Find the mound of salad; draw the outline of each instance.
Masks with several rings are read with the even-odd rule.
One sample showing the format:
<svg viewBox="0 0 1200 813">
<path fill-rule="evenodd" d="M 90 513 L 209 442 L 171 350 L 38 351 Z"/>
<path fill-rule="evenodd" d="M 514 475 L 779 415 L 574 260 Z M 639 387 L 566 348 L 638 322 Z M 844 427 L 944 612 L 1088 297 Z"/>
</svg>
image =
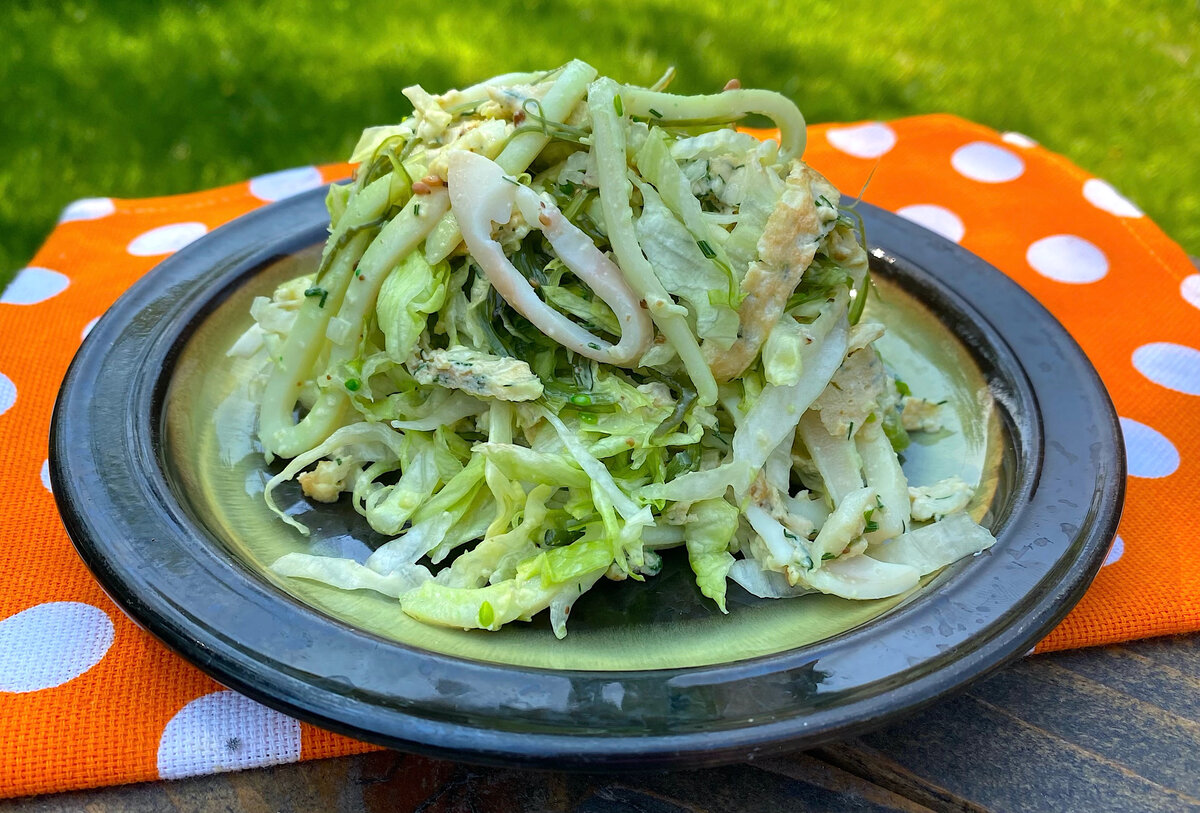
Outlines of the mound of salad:
<svg viewBox="0 0 1200 813">
<path fill-rule="evenodd" d="M 508 74 L 435 96 L 416 86 L 404 90 L 415 112 L 397 125 L 366 129 L 350 160 L 360 164 L 352 181 L 329 189 L 330 234 L 315 273 L 285 283 L 251 307 L 255 323 L 230 353 L 261 360 L 258 433 L 267 458 L 290 461 L 267 483 L 266 500 L 284 523 L 308 530 L 275 506 L 272 490 L 294 477 L 312 501 L 349 500 L 374 531 L 392 538 L 364 560 L 289 553 L 272 564 L 275 574 L 394 597 L 406 614 L 429 624 L 493 630 L 548 610 L 553 631 L 562 638 L 573 602 L 600 580 L 653 579 L 665 548 L 682 547 L 702 593 L 724 612 L 729 579 L 757 597 L 786 598 L 817 592 L 858 600 L 894 596 L 915 588 L 922 576 L 993 545 L 993 536 L 965 513 L 972 489 L 956 478 L 910 488 L 897 455 L 911 432 L 939 429 L 938 406 L 911 395 L 886 367 L 874 345 L 884 328 L 861 318 L 870 283 L 861 220 L 828 181 L 801 160 L 807 131 L 800 110 L 781 94 L 731 84 L 720 94 L 685 96 L 665 92 L 671 73 L 650 88 L 620 84 L 580 61 L 547 72 Z M 773 120 L 780 137 L 763 141 L 734 127 L 752 113 Z"/>
</svg>

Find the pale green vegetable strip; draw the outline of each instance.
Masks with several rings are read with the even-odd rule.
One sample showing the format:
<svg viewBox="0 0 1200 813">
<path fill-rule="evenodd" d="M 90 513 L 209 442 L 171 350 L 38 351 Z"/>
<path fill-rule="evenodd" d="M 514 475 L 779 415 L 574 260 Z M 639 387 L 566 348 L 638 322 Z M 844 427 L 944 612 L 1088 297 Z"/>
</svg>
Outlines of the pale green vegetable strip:
<svg viewBox="0 0 1200 813">
<path fill-rule="evenodd" d="M 713 295 L 728 295 L 730 279 L 710 260 L 705 257 L 696 240 L 664 204 L 653 187 L 647 184 L 637 184 L 643 196 L 643 210 L 635 225 L 636 235 L 648 260 L 654 268 L 658 278 L 668 292 L 685 300 L 697 323 L 697 334 L 702 338 L 716 343 L 725 350 L 736 340 L 739 327 L 738 312 L 725 303 L 712 301 Z"/>
<path fill-rule="evenodd" d="M 810 411 L 799 421 L 799 433 L 821 475 L 828 496 L 835 507 L 850 493 L 863 487 L 861 468 L 854 442 L 843 437 L 836 438 L 831 436 L 820 419 L 820 415 Z"/>
<path fill-rule="evenodd" d="M 339 318 L 351 324 L 363 324 L 370 308 L 374 306 L 379 289 L 400 260 L 416 248 L 441 215 L 449 209 L 449 197 L 442 191 L 427 195 L 413 196 L 396 217 L 387 223 L 362 255 L 337 314 Z M 346 408 L 347 399 L 341 382 L 334 382 L 321 395 L 317 403 L 299 423 L 292 423 L 291 412 L 296 399 L 274 392 L 270 384 L 264 398 L 261 436 L 265 447 L 270 451 L 285 457 L 292 457 L 321 443 L 338 427 Z M 355 344 L 333 346 L 330 362 L 331 367 L 352 358 L 356 350 Z M 302 381 L 307 371 L 285 367 L 283 372 L 293 376 L 293 381 Z M 288 387 L 291 382 L 282 378 L 280 389 Z"/>
<path fill-rule="evenodd" d="M 735 561 L 729 571 L 728 577 L 752 594 L 760 598 L 794 598 L 814 592 L 807 584 L 793 585 L 789 584 L 786 577 L 781 572 L 764 568 L 756 559 L 746 558 Z"/>
<path fill-rule="evenodd" d="M 454 521 L 454 516 L 447 512 L 443 512 L 423 522 L 413 524 L 403 535 L 379 547 L 368 558 L 364 564 L 369 568 L 385 575 L 413 565 L 442 539 Z"/>
<path fill-rule="evenodd" d="M 404 469 L 400 480 L 379 500 L 368 500 L 367 518 L 374 529 L 388 535 L 397 535 L 415 511 L 432 496 L 439 478 L 433 448 L 431 444 L 427 449 L 420 451 Z"/>
<path fill-rule="evenodd" d="M 538 577 L 522 579 L 516 578 L 477 588 L 455 588 L 429 581 L 401 597 L 401 606 L 405 613 L 425 623 L 456 628 L 498 630 L 504 625 L 517 619 L 528 618 L 549 607 L 557 595 L 574 590 L 577 594 L 583 592 L 585 583 L 590 586 L 607 567 L 607 563 L 603 568 L 596 568 L 573 583 L 568 585 L 545 583 Z"/>
<path fill-rule="evenodd" d="M 641 508 L 626 494 L 617 485 L 606 467 L 592 455 L 558 417 L 548 410 L 543 409 L 542 414 L 558 434 L 560 439 L 575 461 L 590 478 L 593 486 L 601 490 L 624 519 L 629 522 L 637 518 L 649 517 L 648 509 Z M 640 524 L 652 524 L 652 520 Z"/>
<path fill-rule="evenodd" d="M 322 278 L 330 297 L 322 304 L 319 295 L 308 298 L 297 315 L 284 347 L 278 366 L 273 370 L 260 405 L 260 437 L 267 453 L 292 457 L 318 444 L 288 443 L 289 433 L 294 432 L 293 412 L 303 386 L 325 343 L 325 330 L 334 311 L 340 304 L 347 283 L 369 241 L 369 235 L 361 234 L 354 237 Z"/>
<path fill-rule="evenodd" d="M 502 474 L 510 479 L 574 488 L 588 488 L 591 480 L 573 460 L 562 455 L 547 454 L 517 444 L 488 443 L 476 444 L 472 449 L 498 468 Z"/>
<path fill-rule="evenodd" d="M 813 341 L 802 350 L 802 364 L 806 373 L 796 384 L 788 386 L 766 385 L 738 429 L 733 439 L 734 459 L 754 470 L 760 469 L 777 446 L 799 423 L 803 428 L 805 418 L 812 414 L 806 411 L 826 387 L 844 358 L 848 335 L 848 327 L 843 315 L 825 313 L 812 327 L 817 328 L 823 319 L 830 319 L 825 325 L 829 331 L 822 337 L 818 332 Z"/>
<path fill-rule="evenodd" d="M 685 540 L 690 564 L 702 593 L 717 603 L 722 612 L 727 612 L 725 601 L 727 573 L 734 562 L 734 557 L 727 551 L 738 525 L 738 509 L 723 499 L 703 501 L 693 504 L 688 514 L 684 527 Z"/>
<path fill-rule="evenodd" d="M 412 518 L 414 524 L 421 523 L 442 513 L 451 513 L 457 522 L 469 509 L 484 477 L 484 460 L 480 457 L 473 457 L 466 466 L 440 489 L 434 497 L 415 511 Z"/>
<path fill-rule="evenodd" d="M 802 114 L 795 104 L 780 94 L 760 89 L 735 89 L 712 95 L 682 96 L 627 86 L 619 88 L 627 115 L 667 122 L 717 120 L 737 121 L 752 113 L 764 115 L 773 120 L 781 134 L 781 153 L 784 159 L 801 158 L 806 144 L 806 124 Z"/>
<path fill-rule="evenodd" d="M 866 522 L 865 513 L 874 506 L 876 493 L 873 488 L 865 487 L 852 492 L 839 502 L 834 511 L 830 513 L 810 547 L 814 562 L 812 567 L 820 569 L 826 562 L 827 557 L 839 557 L 845 548 L 862 536 Z"/>
<path fill-rule="evenodd" d="M 973 521 L 964 513 L 955 513 L 947 516 L 933 524 L 907 532 L 891 540 L 871 547 L 869 554 L 877 560 L 913 567 L 923 575 L 940 569 L 966 556 L 978 553 L 991 547 L 996 541 L 990 532 Z"/>
<path fill-rule="evenodd" d="M 593 136 L 600 186 L 600 197 L 609 239 L 626 279 L 637 295 L 646 302 L 652 319 L 679 355 L 698 393 L 698 401 L 702 406 L 716 403 L 717 393 L 716 381 L 680 308 L 672 302 L 638 244 L 629 200 L 631 188 L 627 175 L 625 128 L 615 112 L 616 82 L 602 77 L 589 87 L 588 108 L 592 115 Z"/>
<path fill-rule="evenodd" d="M 855 443 L 863 467 L 866 483 L 877 491 L 882 506 L 873 513 L 871 519 L 878 527 L 876 531 L 867 534 L 868 542 L 879 542 L 904 533 L 908 528 L 911 521 L 907 480 L 889 440 L 880 427 L 878 420 L 863 427 L 856 436 Z"/>
<path fill-rule="evenodd" d="M 317 556 L 295 552 L 280 557 L 270 566 L 270 570 L 277 575 L 315 581 L 345 590 L 368 589 L 393 598 L 399 598 L 432 578 L 428 570 L 423 567 L 412 565 L 383 574 L 349 559 Z"/>
<path fill-rule="evenodd" d="M 827 562 L 825 566 L 804 576 L 804 581 L 822 592 L 849 599 L 862 600 L 885 598 L 902 594 L 916 587 L 921 575 L 916 568 L 905 565 L 878 561 L 865 554 Z"/>
<path fill-rule="evenodd" d="M 680 220 L 697 243 L 703 242 L 714 255 L 714 259 L 729 270 L 729 260 L 720 241 L 729 235 L 718 226 L 709 224 L 704 218 L 700 202 L 691 191 L 691 184 L 672 157 L 663 132 L 660 128 L 653 128 L 635 157 L 639 171 L 657 189 L 661 199 Z M 724 271 L 727 283 L 733 283 L 736 294 L 736 280 L 729 280 L 730 271 Z"/>
<path fill-rule="evenodd" d="M 425 328 L 428 315 L 436 312 L 444 305 L 449 268 L 446 264 L 430 265 L 419 251 L 411 251 L 385 279 L 378 294 L 376 312 L 380 327 L 385 337 L 385 350 L 394 362 L 403 363 L 411 356 Z"/>
<path fill-rule="evenodd" d="M 509 570 L 515 571 L 515 563 L 538 554 L 534 542 L 534 534 L 539 531 L 547 512 L 546 501 L 553 494 L 554 488 L 544 485 L 539 485 L 529 492 L 524 501 L 524 511 L 520 524 L 506 533 L 488 535 L 472 549 L 461 554 L 454 562 L 445 575 L 439 574 L 439 582 L 453 587 L 472 588 L 484 585 L 507 566 Z M 512 578 L 515 573 L 507 573 L 502 578 Z"/>
</svg>

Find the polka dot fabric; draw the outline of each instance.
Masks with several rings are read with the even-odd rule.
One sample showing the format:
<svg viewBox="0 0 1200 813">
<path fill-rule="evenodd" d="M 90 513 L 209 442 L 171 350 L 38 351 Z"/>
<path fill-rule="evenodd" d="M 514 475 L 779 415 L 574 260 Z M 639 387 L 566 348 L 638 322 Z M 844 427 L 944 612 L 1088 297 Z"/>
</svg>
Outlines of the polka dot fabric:
<svg viewBox="0 0 1200 813">
<path fill-rule="evenodd" d="M 125 288 L 169 254 L 242 213 L 347 174 L 347 165 L 273 172 L 238 185 L 191 195 L 135 201 L 90 198 L 68 206 L 48 241 L 0 299 L 0 485 L 7 507 L 0 515 L 0 795 L 11 796 L 221 771 L 362 751 L 371 747 L 296 722 L 219 686 L 156 643 L 108 601 L 72 550 L 55 509 L 46 468 L 47 436 L 54 397 L 72 355 L 94 322 Z M 1181 250 L 1119 192 L 1018 133 L 998 133 L 950 116 L 928 116 L 902 120 L 812 127 L 806 158 L 843 190 L 855 195 L 875 170 L 865 197 L 985 257 L 1033 293 L 1066 325 L 1097 366 L 1121 414 L 1130 462 L 1127 506 L 1121 530 L 1095 583 L 1076 610 L 1036 648 L 1043 651 L 1200 629 L 1200 552 L 1188 523 L 1200 476 L 1200 279 Z"/>
<path fill-rule="evenodd" d="M 126 618 L 106 597 L 72 549 L 55 509 L 46 459 L 51 411 L 58 388 L 73 354 L 94 322 L 131 283 L 172 252 L 224 223 L 265 203 L 246 183 L 197 194 L 146 200 L 87 199 L 68 206 L 46 243 L 0 297 L 0 491 L 6 498 L 0 517 L 0 796 L 15 796 L 235 769 L 367 750 L 369 746 L 299 723 L 224 689 L 166 650 Z M 268 181 L 259 193 L 277 199 L 312 185 L 345 176 L 350 168 L 340 164 Z"/>
<path fill-rule="evenodd" d="M 1001 133 L 951 116 L 935 115 L 888 122 L 895 143 L 876 158 L 863 156 L 873 151 L 846 144 L 844 135 L 862 125 L 811 128 L 806 159 L 851 196 L 870 179 L 864 199 L 932 229 L 988 260 L 1029 291 L 1063 323 L 1097 368 L 1120 414 L 1128 459 L 1127 501 L 1118 536 L 1094 584 L 1077 607 L 1035 650 L 1040 652 L 1200 629 L 1200 550 L 1192 517 L 1200 490 L 1200 276 L 1185 254 L 1120 192 L 1019 133 Z M 888 141 L 876 133 L 871 144 Z"/>
</svg>

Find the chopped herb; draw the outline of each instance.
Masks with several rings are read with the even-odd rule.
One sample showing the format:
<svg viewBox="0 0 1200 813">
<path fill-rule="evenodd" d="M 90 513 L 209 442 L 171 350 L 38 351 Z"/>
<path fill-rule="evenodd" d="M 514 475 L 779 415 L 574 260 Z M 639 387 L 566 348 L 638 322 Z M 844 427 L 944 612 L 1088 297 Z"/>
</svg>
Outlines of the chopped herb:
<svg viewBox="0 0 1200 813">
<path fill-rule="evenodd" d="M 414 203 L 414 216 L 420 216 L 421 212 L 421 207 L 419 203 Z"/>
<path fill-rule="evenodd" d="M 352 379 L 347 379 L 344 383 L 345 388 L 349 391 L 354 392 L 359 390 L 361 386 L 361 382 L 357 379 L 351 378 Z"/>
<path fill-rule="evenodd" d="M 872 519 L 872 516 L 877 509 L 873 507 L 865 511 L 863 515 L 865 525 L 863 532 L 864 534 L 873 532 L 878 530 L 879 526 L 877 522 Z"/>
<path fill-rule="evenodd" d="M 869 273 L 864 279 L 864 285 L 860 288 L 854 288 L 850 291 L 851 303 L 850 310 L 848 316 L 851 325 L 856 325 L 859 321 L 865 308 L 869 291 L 871 287 Z M 854 280 L 848 280 L 852 284 Z"/>
<path fill-rule="evenodd" d="M 911 396 L 912 392 L 909 386 L 901 379 L 897 378 L 895 381 L 896 388 L 901 396 Z"/>
<path fill-rule="evenodd" d="M 320 297 L 318 305 L 322 310 L 325 306 L 328 296 L 328 291 L 324 288 L 313 286 L 315 287 L 308 288 L 304 293 L 305 297 Z"/>
<path fill-rule="evenodd" d="M 716 254 L 711 247 L 706 241 L 700 240 L 697 244 L 704 256 L 709 259 L 715 258 Z"/>
<path fill-rule="evenodd" d="M 834 204 L 831 203 L 824 195 L 820 195 L 815 198 L 815 202 L 819 205 L 824 206 L 828 208 L 835 208 Z"/>
<path fill-rule="evenodd" d="M 480 626 L 485 628 L 489 627 L 493 624 L 495 617 L 494 609 L 488 601 L 484 601 L 480 606 L 478 615 L 478 619 Z"/>
<path fill-rule="evenodd" d="M 563 547 L 572 543 L 582 536 L 583 530 L 575 530 L 555 528 L 547 528 L 543 536 L 542 547 Z"/>
<path fill-rule="evenodd" d="M 850 440 L 853 434 L 855 423 L 851 421 L 848 428 L 846 438 L 847 442 Z"/>
<path fill-rule="evenodd" d="M 822 554 L 822 561 L 826 561 L 836 559 L 837 555 L 831 552 L 827 552 Z"/>
<path fill-rule="evenodd" d="M 614 110 L 618 116 L 624 116 L 623 105 L 621 96 L 619 94 L 614 96 Z"/>
<path fill-rule="evenodd" d="M 654 117 L 660 119 L 664 117 L 661 112 L 653 108 L 649 108 L 649 113 Z"/>
<path fill-rule="evenodd" d="M 948 399 L 944 399 L 934 403 L 935 406 L 941 406 L 947 403 L 948 403 Z"/>
<path fill-rule="evenodd" d="M 514 185 L 520 185 L 517 180 L 507 175 L 502 176 L 503 180 L 510 183 Z"/>
<path fill-rule="evenodd" d="M 594 342 L 588 342 L 588 347 L 595 350 L 600 350 L 600 345 Z"/>
</svg>

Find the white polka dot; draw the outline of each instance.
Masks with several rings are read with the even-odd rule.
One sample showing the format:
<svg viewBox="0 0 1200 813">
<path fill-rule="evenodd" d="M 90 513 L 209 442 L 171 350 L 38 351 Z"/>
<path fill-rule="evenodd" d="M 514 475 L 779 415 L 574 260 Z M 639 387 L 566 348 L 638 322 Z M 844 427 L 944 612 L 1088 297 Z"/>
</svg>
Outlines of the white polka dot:
<svg viewBox="0 0 1200 813">
<path fill-rule="evenodd" d="M 960 242 L 965 233 L 965 228 L 961 219 L 953 212 L 943 207 L 931 204 L 918 204 L 904 207 L 897 210 L 897 214 L 904 218 L 920 225 L 954 242 Z"/>
<path fill-rule="evenodd" d="M 0 415 L 4 414 L 14 405 L 17 398 L 17 390 L 15 384 L 6 376 L 0 372 Z"/>
<path fill-rule="evenodd" d="M 1124 541 L 1119 535 L 1114 537 L 1113 541 L 1107 554 L 1102 564 L 1102 567 L 1108 566 L 1114 564 L 1122 558 L 1124 551 Z"/>
<path fill-rule="evenodd" d="M 273 202 L 320 186 L 324 183 L 321 173 L 316 167 L 310 166 L 284 170 L 263 175 L 250 179 L 249 190 L 252 195 L 267 202 Z"/>
<path fill-rule="evenodd" d="M 1105 181 L 1097 178 L 1092 178 L 1085 182 L 1083 188 L 1083 197 L 1094 206 L 1104 211 L 1117 216 L 1135 218 L 1144 216 L 1141 210 Z"/>
<path fill-rule="evenodd" d="M 70 279 L 60 272 L 40 267 L 30 266 L 19 271 L 0 297 L 0 303 L 16 305 L 29 305 L 42 302 L 60 293 L 70 285 Z"/>
<path fill-rule="evenodd" d="M 1001 183 L 1017 179 L 1024 171 L 1024 160 L 1009 150 L 987 142 L 973 142 L 957 149 L 952 155 L 951 162 L 954 169 L 967 178 L 984 183 Z"/>
<path fill-rule="evenodd" d="M 1181 282 L 1180 289 L 1181 294 L 1185 301 L 1197 308 L 1200 308 L 1200 274 L 1192 274 L 1187 277 Z"/>
<path fill-rule="evenodd" d="M 58 222 L 63 223 L 67 222 L 98 219 L 113 214 L 115 210 L 115 204 L 111 198 L 105 197 L 101 198 L 84 198 L 71 203 L 61 212 Z"/>
<path fill-rule="evenodd" d="M 138 236 L 127 245 L 127 252 L 135 256 L 155 256 L 175 252 L 207 233 L 207 228 L 204 224 L 196 222 L 182 222 L 163 226 L 152 229 Z"/>
<path fill-rule="evenodd" d="M 1034 147 L 1038 145 L 1037 141 L 1022 133 L 1014 131 L 1008 131 L 1001 134 L 1001 140 L 1007 143 L 1026 149 Z"/>
<path fill-rule="evenodd" d="M 1039 273 L 1046 277 L 1063 283 L 1082 284 L 1095 282 L 1106 276 L 1109 266 L 1107 258 L 1101 250 L 1089 241 L 1074 235 L 1060 234 L 1040 239 L 1031 244 L 1026 255 L 1028 263 Z"/>
<path fill-rule="evenodd" d="M 100 662 L 112 644 L 114 637 L 114 627 L 107 614 L 93 605 L 76 602 L 53 602 L 33 606 L 0 622 L 0 692 L 24 693 L 56 687 L 83 674 Z"/>
<path fill-rule="evenodd" d="M 49 460 L 44 460 L 40 470 L 40 479 L 45 489 L 52 492 L 52 486 L 49 467 Z"/>
<path fill-rule="evenodd" d="M 162 780 L 279 764 L 298 761 L 301 754 L 301 728 L 297 721 L 232 691 L 218 691 L 191 701 L 168 722 L 161 736 L 157 756 L 158 773 Z"/>
<path fill-rule="evenodd" d="M 1149 380 L 1161 386 L 1190 395 L 1200 395 L 1200 350 L 1174 343 L 1160 342 L 1143 345 L 1136 349 L 1132 355 L 1133 366 Z"/>
<path fill-rule="evenodd" d="M 897 139 L 895 133 L 888 125 L 876 121 L 855 126 L 829 129 L 826 133 L 826 137 L 830 144 L 839 150 L 853 156 L 866 159 L 877 158 L 887 153 L 895 146 Z"/>
<path fill-rule="evenodd" d="M 1156 430 L 1146 425 L 1128 418 L 1121 417 L 1120 421 L 1126 450 L 1128 475 L 1137 477 L 1150 478 L 1159 478 L 1167 476 L 1176 471 L 1180 463 L 1180 457 L 1174 445 L 1166 437 Z"/>
<path fill-rule="evenodd" d="M 88 322 L 84 327 L 81 333 L 81 340 L 86 338 L 98 322 L 101 317 L 95 317 Z"/>
</svg>

